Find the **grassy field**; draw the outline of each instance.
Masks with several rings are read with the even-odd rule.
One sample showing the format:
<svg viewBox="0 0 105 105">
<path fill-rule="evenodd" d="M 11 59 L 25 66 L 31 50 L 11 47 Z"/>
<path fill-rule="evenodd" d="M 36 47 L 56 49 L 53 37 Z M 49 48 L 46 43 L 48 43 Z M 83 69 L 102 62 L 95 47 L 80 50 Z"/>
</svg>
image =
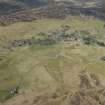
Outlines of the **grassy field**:
<svg viewBox="0 0 105 105">
<path fill-rule="evenodd" d="M 53 88 L 65 86 L 66 87 L 70 87 L 71 89 L 75 89 L 78 84 L 78 77 L 76 77 L 80 71 L 85 70 L 93 72 L 98 73 L 103 76 L 105 76 L 105 62 L 100 60 L 100 57 L 105 56 L 105 48 L 95 45 L 85 45 L 80 42 L 81 43 L 79 43 L 75 41 L 73 42 L 61 42 L 57 44 L 51 45 L 36 45 L 19 47 L 15 48 L 11 51 L 8 51 L 4 49 L 3 50 L 9 53 L 3 54 L 6 56 L 0 63 L 0 100 L 4 101 L 5 99 L 9 97 L 11 91 L 18 86 L 22 92 L 28 89 L 33 88 L 37 90 L 41 90 L 49 88 Z M 4 45 L 9 41 L 17 39 L 36 37 L 40 37 L 38 35 L 39 32 L 47 32 L 55 30 L 59 28 L 63 25 L 70 25 L 71 31 L 90 30 L 93 34 L 95 29 L 99 36 L 100 37 L 105 38 L 105 28 L 103 27 L 105 23 L 101 20 L 95 19 L 88 17 L 83 18 L 79 17 L 73 17 L 71 16 L 63 20 L 47 19 L 39 20 L 31 22 L 20 23 L 16 23 L 6 27 L 0 27 L 0 39 L 1 47 L 0 45 L 1 49 L 3 44 Z"/>
</svg>

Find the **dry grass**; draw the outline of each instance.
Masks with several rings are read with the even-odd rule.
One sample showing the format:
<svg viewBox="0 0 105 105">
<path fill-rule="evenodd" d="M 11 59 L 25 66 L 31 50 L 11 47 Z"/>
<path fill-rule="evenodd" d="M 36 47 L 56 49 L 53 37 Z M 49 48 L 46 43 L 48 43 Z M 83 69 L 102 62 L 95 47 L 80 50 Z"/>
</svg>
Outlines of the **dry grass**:
<svg viewBox="0 0 105 105">
<path fill-rule="evenodd" d="M 102 79 L 105 74 L 104 67 L 105 69 L 105 62 L 101 61 L 99 57 L 104 56 L 105 49 L 101 47 L 98 46 L 84 45 L 80 43 L 75 42 L 65 43 L 61 42 L 61 43 L 55 45 L 45 46 L 36 45 L 32 46 L 28 46 L 17 48 L 13 50 L 6 54 L 7 58 L 0 62 L 0 83 L 1 81 L 0 90 L 0 99 L 4 98 L 4 97 L 9 95 L 10 91 L 10 90 L 14 89 L 17 85 L 20 85 L 20 91 L 23 95 L 24 91 L 27 91 L 32 89 L 36 90 L 34 94 L 37 92 L 49 89 L 55 89 L 57 88 L 64 89 L 64 87 L 68 89 L 74 90 L 77 88 L 79 81 L 79 77 L 77 76 L 80 71 L 85 69 L 92 72 L 98 73 L 100 74 Z M 70 17 L 64 20 L 55 20 L 51 19 L 39 20 L 34 22 L 26 23 L 17 23 L 10 26 L 4 27 L 0 27 L 0 36 L 2 41 L 0 42 L 3 44 L 9 40 L 24 38 L 29 38 L 33 36 L 38 37 L 37 33 L 40 32 L 46 32 L 57 29 L 58 28 L 62 25 L 70 25 L 72 31 L 77 30 L 85 29 L 89 30 L 90 28 L 98 30 L 100 35 L 104 38 L 105 31 L 103 27 L 103 22 L 99 20 L 95 19 L 94 22 L 91 18 L 88 20 L 84 20 L 79 17 Z M 58 97 L 57 101 L 58 105 L 63 96 L 59 99 Z M 51 104 L 52 100 L 47 104 L 50 105 L 57 105 L 55 104 Z M 20 96 L 22 95 L 18 96 L 20 101 L 22 100 Z M 9 101 L 17 100 L 15 99 L 15 97 L 14 99 Z M 27 103 L 27 100 L 24 101 Z M 6 94 L 4 93 L 7 92 Z M 16 105 L 18 104 L 13 104 Z M 24 104 L 27 105 L 29 104 Z"/>
</svg>

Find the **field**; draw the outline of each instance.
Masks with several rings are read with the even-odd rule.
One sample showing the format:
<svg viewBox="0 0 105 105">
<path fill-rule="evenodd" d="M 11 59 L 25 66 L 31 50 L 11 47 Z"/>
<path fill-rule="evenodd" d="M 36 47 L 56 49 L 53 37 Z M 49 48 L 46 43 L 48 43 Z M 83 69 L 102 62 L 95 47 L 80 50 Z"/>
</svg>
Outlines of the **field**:
<svg viewBox="0 0 105 105">
<path fill-rule="evenodd" d="M 7 45 L 9 41 L 15 40 L 32 38 L 33 37 L 37 39 L 43 37 L 38 33 L 41 32 L 46 33 L 51 32 L 60 28 L 64 25 L 69 25 L 70 27 L 70 32 L 75 32 L 73 31 L 79 32 L 84 30 L 87 31 L 93 35 L 97 35 L 98 37 L 96 38 L 101 38 L 102 41 L 104 41 L 105 35 L 105 31 L 104 22 L 100 20 L 90 17 L 88 17 L 70 16 L 63 20 L 53 19 L 44 19 L 31 22 L 21 22 L 13 24 L 9 26 L 4 27 L 0 26 L 0 47 L 3 52 L 0 52 L 1 61 L 0 62 L 0 100 L 3 102 L 7 99 L 11 97 L 11 91 L 15 89 L 15 88 L 19 86 L 20 95 L 21 94 L 22 94 L 26 91 L 34 90 L 38 92 L 39 91 L 60 88 L 64 89 L 69 88 L 74 91 L 78 86 L 79 82 L 80 81 L 78 76 L 80 72 L 84 70 L 98 74 L 101 78 L 103 83 L 104 79 L 103 78 L 105 75 L 105 62 L 100 59 L 101 57 L 105 56 L 105 49 L 104 47 L 93 44 L 88 45 L 84 44 L 80 41 L 62 41 L 56 44 L 50 45 L 39 45 L 23 46 L 10 49 L 7 49 L 3 47 Z"/>
</svg>

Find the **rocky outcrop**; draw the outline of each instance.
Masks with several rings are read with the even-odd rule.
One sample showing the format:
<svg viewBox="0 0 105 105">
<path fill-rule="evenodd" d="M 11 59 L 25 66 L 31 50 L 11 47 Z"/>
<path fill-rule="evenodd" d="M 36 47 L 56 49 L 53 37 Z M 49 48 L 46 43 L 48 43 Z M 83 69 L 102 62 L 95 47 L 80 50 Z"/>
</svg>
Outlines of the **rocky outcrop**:
<svg viewBox="0 0 105 105">
<path fill-rule="evenodd" d="M 105 47 L 105 43 L 104 41 L 100 41 L 100 39 L 103 39 L 98 37 L 98 33 L 97 30 L 93 30 L 97 33 L 93 34 L 94 33 L 90 31 L 92 30 L 82 30 L 78 31 L 76 30 L 72 32 L 71 29 L 72 28 L 68 25 L 60 25 L 62 26 L 58 29 L 46 32 L 47 33 L 41 32 L 38 33 L 39 36 L 43 36 L 43 38 L 40 38 L 40 37 L 37 39 L 34 37 L 27 39 L 21 39 L 9 41 L 8 40 L 9 44 L 8 42 L 8 47 L 11 48 L 26 46 L 37 45 L 49 45 L 56 44 L 63 41 L 67 42 L 71 42 L 75 41 L 79 43 L 82 43 L 88 45 L 96 45 L 101 47 Z"/>
</svg>

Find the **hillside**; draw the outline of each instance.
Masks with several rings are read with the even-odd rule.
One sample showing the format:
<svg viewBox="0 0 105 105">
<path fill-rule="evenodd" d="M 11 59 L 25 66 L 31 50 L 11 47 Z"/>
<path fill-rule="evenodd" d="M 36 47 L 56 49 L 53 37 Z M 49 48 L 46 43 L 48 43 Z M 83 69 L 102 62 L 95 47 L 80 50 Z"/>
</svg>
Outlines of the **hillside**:
<svg viewBox="0 0 105 105">
<path fill-rule="evenodd" d="M 46 4 L 53 3 L 54 1 L 57 2 L 62 2 L 73 3 L 78 5 L 79 4 L 86 4 L 86 3 L 90 5 L 96 3 L 98 3 L 98 1 L 94 0 L 0 0 L 0 15 L 2 13 L 6 13 L 12 11 L 13 13 L 13 11 L 17 12 L 15 11 L 25 10 L 31 8 L 35 8 L 41 6 L 48 5 Z"/>
<path fill-rule="evenodd" d="M 64 1 L 48 2 L 44 1 L 44 3 L 41 1 L 32 1 L 25 0 L 21 1 L 13 0 L 7 1 L 9 0 L 1 0 L 0 6 L 4 2 L 8 4 L 18 6 L 16 10 L 12 8 L 7 6 L 11 11 L 6 11 L 2 8 L 0 16 L 0 84 L 0 105 L 104 105 L 105 103 L 105 67 L 105 13 L 103 7 L 98 5 L 96 0 L 91 1 L 89 0 L 79 0 L 80 4 L 76 1 Z M 95 3 L 93 6 L 93 2 Z"/>
<path fill-rule="evenodd" d="M 35 8 L 46 4 L 47 3 L 46 0 L 41 0 L 43 1 L 39 0 L 0 0 L 0 15 L 2 13 L 13 12 L 17 11 L 24 10 L 31 8 Z"/>
<path fill-rule="evenodd" d="M 62 19 L 67 18 L 65 17 L 70 15 L 74 16 L 76 15 L 79 16 L 85 15 L 89 16 L 92 16 L 96 18 L 98 18 L 104 20 L 105 20 L 105 13 L 102 8 L 100 8 L 96 6 L 89 7 L 85 5 L 76 5 L 75 3 L 69 2 L 52 2 L 54 3 L 49 3 L 44 6 L 42 6 L 38 8 L 30 8 L 22 10 L 20 9 L 19 11 L 15 12 L 12 11 L 12 12 L 1 14 L 0 17 L 0 25 L 4 26 L 12 24 L 16 22 L 21 22 L 37 20 L 45 18 L 49 18 Z"/>
</svg>

